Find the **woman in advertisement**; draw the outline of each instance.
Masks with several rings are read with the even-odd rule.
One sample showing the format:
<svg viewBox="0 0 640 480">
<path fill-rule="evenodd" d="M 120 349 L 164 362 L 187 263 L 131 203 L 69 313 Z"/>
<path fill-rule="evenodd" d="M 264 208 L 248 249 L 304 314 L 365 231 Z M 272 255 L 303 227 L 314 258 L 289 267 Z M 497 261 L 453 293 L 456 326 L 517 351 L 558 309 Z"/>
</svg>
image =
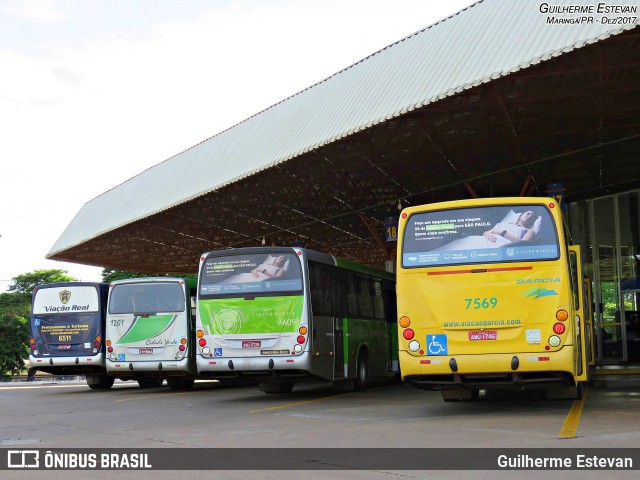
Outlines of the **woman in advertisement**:
<svg viewBox="0 0 640 480">
<path fill-rule="evenodd" d="M 511 242 L 528 241 L 533 241 L 539 236 L 540 228 L 539 216 L 531 210 L 527 210 L 518 216 L 517 218 L 510 222 L 503 221 L 498 223 L 491 229 L 482 234 L 489 242 L 496 243 L 496 234 Z"/>
</svg>

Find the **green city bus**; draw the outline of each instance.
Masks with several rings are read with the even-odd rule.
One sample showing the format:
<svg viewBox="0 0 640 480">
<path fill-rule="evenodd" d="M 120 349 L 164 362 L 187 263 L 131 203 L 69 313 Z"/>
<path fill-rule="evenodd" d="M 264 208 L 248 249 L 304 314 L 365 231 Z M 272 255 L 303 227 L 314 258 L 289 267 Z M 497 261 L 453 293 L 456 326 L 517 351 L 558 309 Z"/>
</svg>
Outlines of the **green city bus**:
<svg viewBox="0 0 640 480">
<path fill-rule="evenodd" d="M 398 373 L 395 280 L 392 274 L 311 250 L 292 247 L 257 247 L 208 252 L 200 258 L 196 327 L 197 341 L 196 362 L 198 373 L 202 377 L 227 381 L 250 380 L 259 382 L 262 390 L 269 393 L 291 391 L 295 383 L 314 379 L 339 383 L 353 383 L 356 389 L 363 389 L 372 378 L 394 376 Z"/>
</svg>

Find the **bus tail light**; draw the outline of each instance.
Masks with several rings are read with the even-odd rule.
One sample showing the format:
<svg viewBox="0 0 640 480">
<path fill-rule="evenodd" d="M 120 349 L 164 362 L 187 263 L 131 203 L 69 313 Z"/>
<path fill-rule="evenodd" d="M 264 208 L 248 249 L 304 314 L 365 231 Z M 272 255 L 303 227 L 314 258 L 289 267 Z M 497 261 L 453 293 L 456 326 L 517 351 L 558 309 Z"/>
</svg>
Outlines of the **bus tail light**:
<svg viewBox="0 0 640 480">
<path fill-rule="evenodd" d="M 96 341 L 97 342 L 93 342 L 95 343 L 93 344 L 95 348 L 96 349 L 100 348 L 101 344 L 100 342 Z"/>
<path fill-rule="evenodd" d="M 36 345 L 35 344 L 31 344 L 30 346 L 31 350 L 35 350 L 36 349 Z"/>
<path fill-rule="evenodd" d="M 183 344 L 182 343 L 179 347 L 180 352 L 181 351 L 185 351 L 186 349 L 185 345 Z"/>
<path fill-rule="evenodd" d="M 568 312 L 564 310 L 561 309 L 556 312 L 556 319 L 563 322 L 567 320 L 568 318 Z"/>
<path fill-rule="evenodd" d="M 552 347 L 557 347 L 560 345 L 561 341 L 560 337 L 554 335 L 548 338 L 548 344 Z"/>
<path fill-rule="evenodd" d="M 205 338 L 200 338 L 199 343 L 200 347 L 205 347 L 207 343 Z"/>
<path fill-rule="evenodd" d="M 187 339 L 185 338 L 181 338 L 181 345 L 186 345 L 187 343 Z"/>
<path fill-rule="evenodd" d="M 112 343 L 111 340 L 107 340 L 106 342 L 106 346 L 109 347 L 113 344 Z"/>
<path fill-rule="evenodd" d="M 306 335 L 308 331 L 308 328 L 305 326 L 300 326 L 299 330 L 299 334 L 302 335 Z"/>
<path fill-rule="evenodd" d="M 555 323 L 553 327 L 553 331 L 558 335 L 563 334 L 565 331 L 565 325 L 562 323 Z"/>
<path fill-rule="evenodd" d="M 298 345 L 299 344 L 303 344 L 305 341 L 305 337 L 303 335 L 299 335 L 297 338 Z"/>
<path fill-rule="evenodd" d="M 113 347 L 110 346 L 108 347 L 107 348 L 108 353 L 112 353 L 113 351 Z"/>
<path fill-rule="evenodd" d="M 406 316 L 404 316 L 400 318 L 399 323 L 402 328 L 406 328 L 410 326 L 410 319 Z"/>
<path fill-rule="evenodd" d="M 411 340 L 414 338 L 415 334 L 413 330 L 411 329 L 407 329 L 403 331 L 403 337 L 407 340 Z"/>
<path fill-rule="evenodd" d="M 204 331 L 202 330 L 198 330 L 196 335 L 198 336 L 196 337 L 200 339 L 204 337 Z"/>
<path fill-rule="evenodd" d="M 414 340 L 410 342 L 408 346 L 410 351 L 415 352 L 416 352 L 420 349 L 420 345 L 418 341 Z"/>
<path fill-rule="evenodd" d="M 35 344 L 35 340 L 34 338 L 30 338 L 29 341 L 30 345 L 34 345 Z"/>
</svg>

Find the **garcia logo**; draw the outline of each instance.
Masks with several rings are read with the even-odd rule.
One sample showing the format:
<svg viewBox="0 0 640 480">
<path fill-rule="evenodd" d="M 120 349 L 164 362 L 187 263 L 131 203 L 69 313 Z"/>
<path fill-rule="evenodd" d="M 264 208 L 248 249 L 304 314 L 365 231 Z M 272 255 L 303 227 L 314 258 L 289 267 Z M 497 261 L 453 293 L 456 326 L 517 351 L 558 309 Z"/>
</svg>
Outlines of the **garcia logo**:
<svg viewBox="0 0 640 480">
<path fill-rule="evenodd" d="M 549 296 L 556 296 L 559 294 L 555 290 L 549 289 L 542 287 L 534 287 L 525 291 L 520 294 L 522 296 L 537 298 Z"/>
<path fill-rule="evenodd" d="M 561 281 L 559 277 L 548 277 L 544 278 L 533 278 L 519 279 L 515 282 L 518 284 L 537 284 L 556 283 L 560 283 Z"/>
</svg>

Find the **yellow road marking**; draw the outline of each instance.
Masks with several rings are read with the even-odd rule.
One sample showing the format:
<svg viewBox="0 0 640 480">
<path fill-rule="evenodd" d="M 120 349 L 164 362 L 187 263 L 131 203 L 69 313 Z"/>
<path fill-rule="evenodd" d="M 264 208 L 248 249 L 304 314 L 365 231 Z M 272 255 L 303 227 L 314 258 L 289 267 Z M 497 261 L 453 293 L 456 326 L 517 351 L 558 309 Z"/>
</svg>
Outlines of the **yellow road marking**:
<svg viewBox="0 0 640 480">
<path fill-rule="evenodd" d="M 585 385 L 582 399 L 574 401 L 570 410 L 559 433 L 558 438 L 564 439 L 569 438 L 575 438 L 584 405 L 588 395 L 588 387 Z"/>
</svg>

